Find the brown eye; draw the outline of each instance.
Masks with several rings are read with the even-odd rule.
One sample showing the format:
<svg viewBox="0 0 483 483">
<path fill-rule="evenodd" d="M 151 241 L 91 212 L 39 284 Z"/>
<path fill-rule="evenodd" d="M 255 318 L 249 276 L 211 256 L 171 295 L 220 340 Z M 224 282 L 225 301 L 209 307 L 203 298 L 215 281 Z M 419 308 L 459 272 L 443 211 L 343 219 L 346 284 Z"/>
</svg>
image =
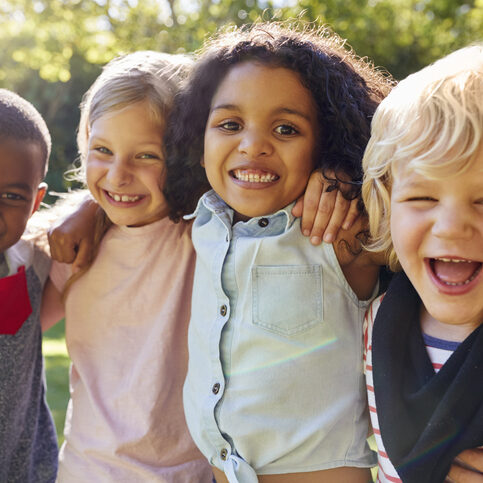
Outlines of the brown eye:
<svg viewBox="0 0 483 483">
<path fill-rule="evenodd" d="M 299 133 L 298 132 L 293 126 L 287 124 L 283 124 L 275 128 L 275 132 L 283 136 L 291 136 Z"/>
<path fill-rule="evenodd" d="M 219 126 L 220 128 L 227 131 L 236 132 L 240 130 L 241 128 L 240 124 L 234 121 L 229 121 L 219 124 Z"/>
<path fill-rule="evenodd" d="M 9 192 L 5 192 L 7 193 L 2 193 L 0 194 L 0 198 L 8 200 L 19 201 L 25 200 L 26 199 L 22 196 L 18 194 Z"/>
</svg>

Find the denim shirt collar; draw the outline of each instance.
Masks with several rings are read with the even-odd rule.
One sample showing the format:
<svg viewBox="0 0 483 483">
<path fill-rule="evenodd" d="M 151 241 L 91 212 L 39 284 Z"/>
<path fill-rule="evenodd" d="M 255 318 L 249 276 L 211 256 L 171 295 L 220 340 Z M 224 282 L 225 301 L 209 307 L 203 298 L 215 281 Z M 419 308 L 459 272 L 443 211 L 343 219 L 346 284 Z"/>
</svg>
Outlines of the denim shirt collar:
<svg viewBox="0 0 483 483">
<path fill-rule="evenodd" d="M 229 230 L 241 235 L 258 236 L 270 236 L 285 233 L 292 225 L 296 219 L 291 212 L 295 202 L 269 215 L 256 217 L 252 218 L 245 222 L 241 221 L 233 224 L 234 211 L 218 196 L 214 190 L 210 190 L 201 197 L 194 212 L 191 214 L 184 216 L 184 219 L 189 220 L 197 217 L 203 213 L 211 213 L 221 221 Z"/>
</svg>

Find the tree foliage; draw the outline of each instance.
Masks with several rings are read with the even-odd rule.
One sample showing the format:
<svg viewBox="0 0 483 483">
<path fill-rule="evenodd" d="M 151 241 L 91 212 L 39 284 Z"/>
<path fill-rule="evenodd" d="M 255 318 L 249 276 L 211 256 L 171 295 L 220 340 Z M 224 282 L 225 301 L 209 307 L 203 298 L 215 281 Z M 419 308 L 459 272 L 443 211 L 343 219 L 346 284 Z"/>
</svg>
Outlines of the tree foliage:
<svg viewBox="0 0 483 483">
<path fill-rule="evenodd" d="M 48 123 L 54 142 L 48 181 L 52 189 L 63 190 L 67 185 L 61 173 L 76 159 L 75 132 L 79 116 L 78 106 L 83 94 L 99 73 L 102 65 L 117 55 L 142 49 L 162 50 L 168 52 L 192 52 L 199 48 L 207 36 L 222 25 L 250 23 L 260 18 L 284 20 L 297 18 L 334 28 L 362 56 L 366 56 L 389 71 L 397 78 L 401 78 L 453 50 L 476 40 L 481 40 L 483 31 L 483 0 L 323 0 L 299 0 L 174 0 L 3 0 L 0 5 L 0 44 L 0 86 L 14 90 L 34 103 Z"/>
</svg>

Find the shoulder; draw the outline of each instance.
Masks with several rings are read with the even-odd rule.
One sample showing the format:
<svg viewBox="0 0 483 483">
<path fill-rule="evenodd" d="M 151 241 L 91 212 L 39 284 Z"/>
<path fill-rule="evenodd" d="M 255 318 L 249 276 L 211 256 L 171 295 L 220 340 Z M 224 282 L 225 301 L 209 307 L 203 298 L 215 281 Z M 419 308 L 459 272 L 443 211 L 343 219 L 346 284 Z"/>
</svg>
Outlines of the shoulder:
<svg viewBox="0 0 483 483">
<path fill-rule="evenodd" d="M 364 341 L 365 351 L 369 350 L 372 343 L 372 332 L 375 319 L 380 306 L 385 294 L 383 294 L 378 297 L 374 299 L 367 309 L 365 314 L 363 327 Z"/>
<path fill-rule="evenodd" d="M 42 286 L 45 282 L 48 276 L 51 264 L 51 260 L 49 256 L 33 242 L 28 240 L 20 239 L 16 244 L 11 247 L 5 252 L 5 256 L 10 274 L 17 273 L 19 267 L 24 266 L 26 271 L 32 270 L 38 278 Z"/>
</svg>

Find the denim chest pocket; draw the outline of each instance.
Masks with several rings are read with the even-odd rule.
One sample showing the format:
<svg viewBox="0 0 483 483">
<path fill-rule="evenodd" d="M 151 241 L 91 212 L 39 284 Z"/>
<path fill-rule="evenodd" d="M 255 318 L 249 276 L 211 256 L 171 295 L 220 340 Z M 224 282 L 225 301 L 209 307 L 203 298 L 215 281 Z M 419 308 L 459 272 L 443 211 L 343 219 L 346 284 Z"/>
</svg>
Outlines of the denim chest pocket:
<svg viewBox="0 0 483 483">
<path fill-rule="evenodd" d="M 270 331 L 286 336 L 291 336 L 309 329 L 322 320 L 322 282 L 320 265 L 292 265 L 288 266 L 257 266 L 252 269 L 252 318 L 254 324 Z"/>
</svg>

